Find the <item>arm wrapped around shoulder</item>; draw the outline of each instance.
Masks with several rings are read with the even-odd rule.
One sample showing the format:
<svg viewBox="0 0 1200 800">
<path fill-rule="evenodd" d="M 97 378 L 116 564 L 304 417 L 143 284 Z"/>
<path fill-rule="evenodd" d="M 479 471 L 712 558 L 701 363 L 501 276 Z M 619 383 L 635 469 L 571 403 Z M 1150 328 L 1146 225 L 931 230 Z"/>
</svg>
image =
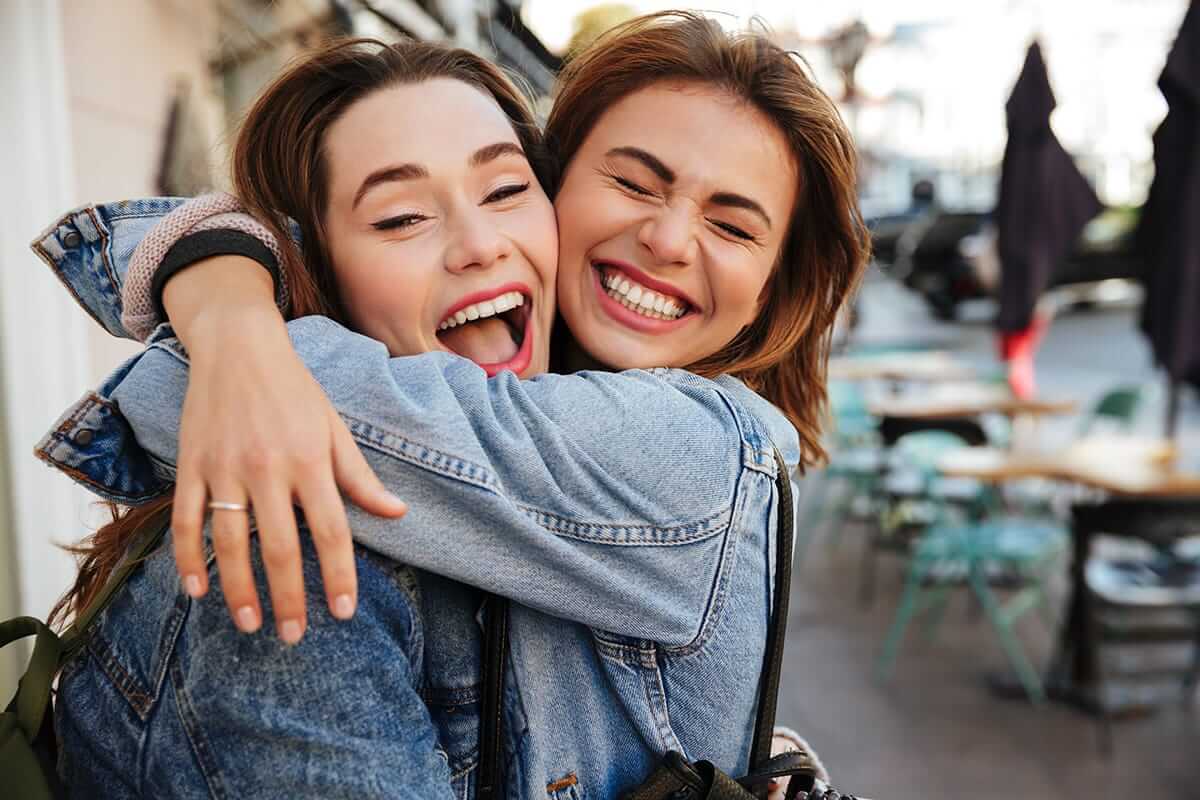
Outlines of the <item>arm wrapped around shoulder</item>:
<svg viewBox="0 0 1200 800">
<path fill-rule="evenodd" d="M 224 192 L 196 197 L 180 206 L 165 217 L 147 234 L 134 252 L 122 292 L 123 311 L 122 323 L 134 335 L 143 340 L 166 318 L 161 301 L 162 288 L 169 277 L 189 265 L 212 256 L 234 254 L 247 256 L 259 262 L 272 273 L 275 280 L 277 305 L 282 311 L 288 307 L 289 289 L 285 274 L 279 269 L 280 255 L 279 244 L 267 228 L 245 212 L 237 198 Z"/>
</svg>

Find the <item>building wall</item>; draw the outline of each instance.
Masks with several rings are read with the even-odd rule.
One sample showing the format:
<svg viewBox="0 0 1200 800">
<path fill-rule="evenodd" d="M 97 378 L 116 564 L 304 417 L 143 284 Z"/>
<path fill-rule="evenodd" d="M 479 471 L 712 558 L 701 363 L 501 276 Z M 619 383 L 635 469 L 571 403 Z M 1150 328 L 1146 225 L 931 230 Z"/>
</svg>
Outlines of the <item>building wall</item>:
<svg viewBox="0 0 1200 800">
<path fill-rule="evenodd" d="M 207 67 L 219 43 L 220 19 L 216 0 L 69 0 L 63 3 L 62 25 L 75 186 L 70 206 L 158 194 L 156 185 L 170 105 L 177 86 L 184 81 L 194 102 L 192 122 L 204 128 L 215 176 L 224 173 L 224 114 L 218 86 Z M 93 324 L 89 347 L 87 384 L 95 384 L 121 360 L 136 351 L 136 343 L 114 340 Z"/>
</svg>

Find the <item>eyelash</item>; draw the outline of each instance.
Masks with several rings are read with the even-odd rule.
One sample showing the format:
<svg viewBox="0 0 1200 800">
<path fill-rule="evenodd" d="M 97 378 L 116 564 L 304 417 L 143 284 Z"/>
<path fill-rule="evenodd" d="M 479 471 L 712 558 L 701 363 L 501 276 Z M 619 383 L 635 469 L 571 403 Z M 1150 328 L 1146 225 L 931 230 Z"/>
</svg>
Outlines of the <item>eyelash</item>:
<svg viewBox="0 0 1200 800">
<path fill-rule="evenodd" d="M 386 219 L 372 223 L 372 227 L 380 231 L 394 230 L 407 228 L 429 218 L 420 214 L 408 214 Z"/>
<path fill-rule="evenodd" d="M 518 184 L 512 184 L 500 187 L 495 190 L 484 199 L 484 203 L 498 202 L 515 196 L 523 193 L 531 187 L 529 182 Z"/>
<path fill-rule="evenodd" d="M 406 214 L 372 223 L 372 227 L 381 231 L 403 229 L 430 218 L 420 214 Z M 522 184 L 514 184 L 500 187 L 484 198 L 484 204 L 499 202 L 523 193 L 529 189 L 530 184 L 527 182 Z"/>
<path fill-rule="evenodd" d="M 726 223 L 710 220 L 715 226 L 723 230 L 736 238 L 751 242 L 756 241 L 755 237 L 751 234 L 735 226 Z"/>
</svg>

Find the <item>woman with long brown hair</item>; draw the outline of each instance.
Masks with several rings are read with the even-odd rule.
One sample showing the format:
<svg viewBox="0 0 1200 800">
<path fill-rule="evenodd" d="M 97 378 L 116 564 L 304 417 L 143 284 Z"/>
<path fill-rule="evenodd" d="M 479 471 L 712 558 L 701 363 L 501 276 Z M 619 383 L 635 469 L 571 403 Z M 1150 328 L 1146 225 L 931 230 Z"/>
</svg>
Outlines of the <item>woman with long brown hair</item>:
<svg viewBox="0 0 1200 800">
<path fill-rule="evenodd" d="M 831 320 L 865 263 L 864 235 L 853 198 L 853 148 L 832 106 L 788 55 L 758 36 L 730 36 L 700 18 L 683 15 L 637 21 L 611 35 L 569 66 L 549 130 L 564 169 L 556 200 L 560 224 L 558 305 L 571 335 L 564 362 L 618 369 L 672 365 L 692 370 L 596 372 L 519 382 L 503 370 L 493 381 L 468 361 L 438 354 L 388 361 L 388 355 L 446 349 L 480 363 L 537 366 L 548 330 L 539 258 L 518 237 L 480 234 L 460 216 L 478 220 L 491 184 L 482 180 L 469 204 L 421 162 L 357 163 L 358 147 L 339 148 L 337 133 L 386 129 L 381 90 L 369 91 L 317 136 L 329 170 L 300 170 L 323 186 L 303 263 L 289 249 L 284 217 L 303 218 L 293 198 L 255 209 L 274 230 L 286 278 L 303 268 L 332 270 L 338 293 L 328 311 L 376 340 L 362 338 L 327 320 L 301 319 L 277 334 L 268 273 L 226 260 L 188 269 L 170 281 L 163 299 L 191 353 L 191 387 L 203 387 L 201 419 L 224 418 L 214 433 L 246 432 L 264 387 L 223 350 L 232 330 L 251 364 L 274 363 L 266 383 L 313 395 L 309 384 L 280 376 L 295 364 L 292 346 L 343 416 L 376 472 L 413 503 L 408 518 L 396 524 L 349 509 L 354 539 L 385 555 L 514 599 L 509 787 L 519 796 L 613 796 L 639 781 L 664 749 L 710 759 L 732 774 L 745 768 L 770 587 L 775 445 L 792 466 L 817 459 L 824 362 Z M 300 497 L 316 540 L 337 541 L 337 496 L 296 487 L 265 463 L 259 458 L 182 462 L 174 534 L 186 587 L 199 596 L 208 580 L 195 516 L 209 497 L 218 505 L 212 535 L 231 612 L 258 611 L 238 584 L 262 571 L 241 511 L 252 500 L 281 632 L 306 622 L 295 594 L 275 588 L 301 561 L 311 584 L 313 559 L 296 559 L 287 527 L 293 495 Z M 184 354 L 160 341 L 110 385 L 108 393 L 152 456 L 171 463 L 178 453 L 179 411 L 189 379 Z M 437 274 L 403 321 L 382 299 L 379 271 L 354 269 L 392 251 L 436 253 Z M 214 278 L 230 301 L 213 309 L 194 288 Z M 180 635 L 186 643 L 194 618 L 217 601 L 192 599 Z M 328 588 L 346 575 L 326 568 L 325 584 L 335 614 L 346 591 Z M 321 623 L 292 652 L 320 647 Z M 299 437 L 338 428 L 328 414 Z M 443 745 L 471 727 L 442 723 Z M 215 712 L 229 699 L 203 697 Z M 334 699 L 356 690 L 348 679 Z"/>
</svg>

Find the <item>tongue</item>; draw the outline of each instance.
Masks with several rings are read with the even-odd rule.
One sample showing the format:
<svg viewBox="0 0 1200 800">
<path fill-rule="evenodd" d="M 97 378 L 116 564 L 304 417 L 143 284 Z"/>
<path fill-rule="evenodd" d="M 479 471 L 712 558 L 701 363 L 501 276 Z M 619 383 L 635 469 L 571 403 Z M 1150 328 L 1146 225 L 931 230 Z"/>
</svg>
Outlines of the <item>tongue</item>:
<svg viewBox="0 0 1200 800">
<path fill-rule="evenodd" d="M 472 322 L 467 322 L 440 334 L 440 339 L 450 350 L 479 364 L 491 364 L 508 362 L 514 358 L 518 351 L 518 346 L 513 339 L 508 327 L 497 315 Z"/>
</svg>

